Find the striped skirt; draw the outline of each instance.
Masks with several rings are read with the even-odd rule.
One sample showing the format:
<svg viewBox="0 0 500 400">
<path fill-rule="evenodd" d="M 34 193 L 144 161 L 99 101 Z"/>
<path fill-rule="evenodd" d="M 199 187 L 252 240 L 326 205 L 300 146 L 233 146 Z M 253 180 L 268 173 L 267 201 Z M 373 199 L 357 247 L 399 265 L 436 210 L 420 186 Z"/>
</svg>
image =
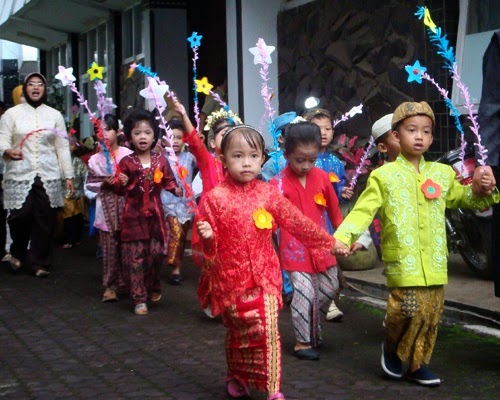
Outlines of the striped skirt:
<svg viewBox="0 0 500 400">
<path fill-rule="evenodd" d="M 222 315 L 224 324 L 227 328 L 226 341 L 226 356 L 228 367 L 228 376 L 236 379 L 245 386 L 267 393 L 276 393 L 280 391 L 281 377 L 281 340 L 278 328 L 278 313 L 279 307 L 278 299 L 273 295 L 263 293 L 261 288 L 251 288 L 238 298 L 235 304 L 227 308 Z"/>
<path fill-rule="evenodd" d="M 290 271 L 290 277 L 294 290 L 293 298 L 290 306 L 291 310 L 292 321 L 294 328 L 296 340 L 302 343 L 309 343 L 314 347 L 318 346 L 321 341 L 321 329 L 319 313 L 322 306 L 330 303 L 333 299 L 338 297 L 340 291 L 337 266 L 334 266 L 321 273 L 312 274 L 303 272 Z"/>
</svg>

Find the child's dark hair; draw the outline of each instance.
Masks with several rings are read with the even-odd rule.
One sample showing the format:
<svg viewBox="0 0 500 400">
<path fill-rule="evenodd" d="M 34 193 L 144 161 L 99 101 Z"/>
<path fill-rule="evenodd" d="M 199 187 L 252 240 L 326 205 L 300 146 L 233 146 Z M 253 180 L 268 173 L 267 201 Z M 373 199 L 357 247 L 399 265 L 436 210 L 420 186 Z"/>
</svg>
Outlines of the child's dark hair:
<svg viewBox="0 0 500 400">
<path fill-rule="evenodd" d="M 155 147 L 160 135 L 160 131 L 154 114 L 146 110 L 142 109 L 133 109 L 127 116 L 123 124 L 123 130 L 133 150 L 132 137 L 132 131 L 138 122 L 145 121 L 150 125 L 154 132 L 154 139 L 151 148 Z"/>
<path fill-rule="evenodd" d="M 225 155 L 231 143 L 237 135 L 235 133 L 240 133 L 252 149 L 260 150 L 264 156 L 265 141 L 261 133 L 255 128 L 251 126 L 247 125 L 236 125 L 228 130 L 225 134 L 221 142 L 221 154 Z"/>
<path fill-rule="evenodd" d="M 321 146 L 321 129 L 316 123 L 308 122 L 304 122 L 292 123 L 287 126 L 285 134 L 286 140 L 284 146 L 285 153 L 289 153 L 293 152 L 296 147 L 301 144 L 312 144 L 318 147 L 318 150 Z"/>
<path fill-rule="evenodd" d="M 111 114 L 106 114 L 104 117 L 104 121 L 107 127 L 113 130 L 118 131 L 119 129 L 119 121 L 117 117 Z"/>
<path fill-rule="evenodd" d="M 179 130 L 183 132 L 186 130 L 182 121 L 178 119 L 171 119 L 168 123 L 169 127 L 173 130 L 175 129 Z"/>
</svg>

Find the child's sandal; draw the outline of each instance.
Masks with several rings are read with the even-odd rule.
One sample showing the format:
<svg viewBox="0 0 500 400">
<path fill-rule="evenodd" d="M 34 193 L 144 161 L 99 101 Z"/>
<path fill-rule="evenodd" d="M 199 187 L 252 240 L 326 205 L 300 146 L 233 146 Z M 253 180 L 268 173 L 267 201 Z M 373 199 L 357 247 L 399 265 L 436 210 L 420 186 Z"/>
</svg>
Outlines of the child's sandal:
<svg viewBox="0 0 500 400">
<path fill-rule="evenodd" d="M 135 314 L 138 315 L 144 315 L 148 314 L 148 309 L 146 304 L 144 303 L 140 303 L 135 306 Z"/>
<path fill-rule="evenodd" d="M 267 400 L 285 400 L 283 393 L 279 392 L 268 396 Z"/>
<path fill-rule="evenodd" d="M 230 377 L 229 376 L 225 378 L 225 380 L 226 390 L 230 397 L 233 398 L 239 398 L 251 396 L 250 395 L 249 389 L 240 383 L 236 378 Z"/>
</svg>

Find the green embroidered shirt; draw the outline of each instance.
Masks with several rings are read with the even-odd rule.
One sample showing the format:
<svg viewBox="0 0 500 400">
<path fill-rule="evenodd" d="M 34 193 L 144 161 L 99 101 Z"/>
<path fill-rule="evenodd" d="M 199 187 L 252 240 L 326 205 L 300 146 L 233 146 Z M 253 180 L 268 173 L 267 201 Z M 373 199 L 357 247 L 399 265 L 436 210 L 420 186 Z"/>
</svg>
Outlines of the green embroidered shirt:
<svg viewBox="0 0 500 400">
<path fill-rule="evenodd" d="M 434 162 L 426 162 L 422 156 L 419 167 L 420 173 L 416 172 L 414 166 L 400 154 L 396 161 L 387 164 L 371 172 L 366 188 L 360 196 L 355 205 L 333 236 L 349 246 L 368 228 L 377 211 L 380 211 L 382 258 L 385 264 L 385 270 L 388 287 L 430 286 L 447 284 L 447 251 L 445 217 L 445 208 L 468 208 L 481 209 L 500 201 L 500 195 L 497 189 L 492 195 L 485 197 L 475 197 L 470 186 L 463 186 L 456 179 L 456 174 L 450 166 Z M 422 186 L 428 178 L 441 187 L 441 196 L 431 199 L 425 197 Z M 435 189 L 431 189 L 429 193 L 435 193 Z"/>
</svg>

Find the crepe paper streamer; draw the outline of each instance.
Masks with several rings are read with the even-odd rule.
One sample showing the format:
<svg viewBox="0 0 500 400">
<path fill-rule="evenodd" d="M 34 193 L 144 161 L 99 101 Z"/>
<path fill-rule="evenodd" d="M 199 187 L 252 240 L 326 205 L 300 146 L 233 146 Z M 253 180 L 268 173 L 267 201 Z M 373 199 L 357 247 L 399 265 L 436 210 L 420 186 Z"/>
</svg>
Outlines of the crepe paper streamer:
<svg viewBox="0 0 500 400">
<path fill-rule="evenodd" d="M 453 48 L 449 46 L 449 42 L 445 34 L 442 34 L 441 28 L 437 27 L 432 20 L 428 8 L 424 6 L 418 6 L 415 15 L 421 20 L 423 19 L 424 24 L 428 27 L 428 32 L 431 43 L 438 47 L 437 54 L 441 56 L 445 59 L 445 67 L 451 71 L 453 71 L 453 66 L 455 63 L 455 58 Z"/>
<path fill-rule="evenodd" d="M 476 138 L 476 142 L 474 144 L 477 148 L 480 156 L 478 161 L 481 166 L 485 166 L 487 158 L 488 158 L 487 154 L 488 150 L 482 145 L 481 141 L 481 137 L 479 133 L 479 125 L 477 121 L 477 117 L 474 111 L 474 106 L 470 99 L 470 95 L 467 87 L 462 82 L 457 70 L 457 66 L 455 63 L 453 70 L 453 74 L 452 76 L 455 81 L 458 88 L 461 94 L 464 99 L 464 106 L 468 111 L 468 118 L 472 125 L 470 127 L 471 131 L 472 131 Z"/>
<path fill-rule="evenodd" d="M 337 119 L 333 122 L 333 128 L 334 128 L 341 122 L 343 122 L 347 120 L 357 114 L 361 114 L 362 112 L 363 104 L 361 104 L 359 105 L 354 107 L 346 113 L 341 116 L 341 118 Z"/>
<path fill-rule="evenodd" d="M 475 145 L 481 158 L 477 161 L 483 166 L 485 165 L 487 157 L 487 151 L 481 143 L 481 138 L 479 132 L 479 126 L 473 110 L 473 105 L 470 101 L 470 96 L 467 88 L 461 79 L 458 73 L 458 68 L 455 59 L 453 48 L 449 46 L 449 42 L 439 27 L 436 27 L 431 18 L 429 10 L 425 7 L 419 6 L 415 14 L 419 19 L 423 19 L 426 26 L 428 26 L 429 36 L 431 42 L 439 48 L 437 54 L 443 57 L 445 61 L 445 66 L 450 72 L 465 102 L 464 106 L 468 111 L 468 118 L 472 124 L 470 128 L 477 140 Z M 465 152 L 465 144 L 463 144 L 461 151 Z"/>
<path fill-rule="evenodd" d="M 73 137 L 69 136 L 67 132 L 63 130 L 59 130 L 52 128 L 40 128 L 42 129 L 38 129 L 28 132 L 23 138 L 17 145 L 16 147 L 18 147 L 21 151 L 27 139 L 34 135 L 44 131 L 47 131 L 53 133 L 58 136 L 62 138 L 67 139 L 70 143 L 74 143 L 78 145 L 77 140 Z"/>
<path fill-rule="evenodd" d="M 54 78 L 61 80 L 63 86 L 69 86 L 71 90 L 76 94 L 79 104 L 83 106 L 87 110 L 89 117 L 91 121 L 98 131 L 97 136 L 100 141 L 105 144 L 104 139 L 103 129 L 101 125 L 98 120 L 90 109 L 87 102 L 83 96 L 78 90 L 74 82 L 76 79 L 72 74 L 73 68 L 66 68 L 62 66 L 59 66 L 59 72 Z M 116 166 L 119 166 L 116 162 L 116 155 L 108 149 L 108 153 L 104 152 L 106 159 L 108 172 L 111 173 L 112 169 L 110 156 L 113 157 Z"/>
<path fill-rule="evenodd" d="M 198 95 L 199 89 L 198 91 L 197 76 L 197 67 L 196 62 L 199 58 L 198 53 L 198 49 L 201 43 L 202 35 L 198 35 L 197 32 L 193 32 L 191 36 L 187 39 L 190 43 L 191 48 L 193 52 L 193 59 L 192 57 L 193 65 L 193 81 L 194 103 L 194 115 L 198 133 L 200 130 L 200 113 Z"/>
<path fill-rule="evenodd" d="M 375 143 L 373 136 L 372 137 L 371 135 L 369 140 L 368 145 L 365 150 L 360 159 L 359 165 L 358 166 L 355 171 L 353 178 L 351 180 L 349 188 L 351 190 L 353 190 L 357 182 L 357 180 L 362 171 L 364 167 L 369 154 Z"/>
</svg>

